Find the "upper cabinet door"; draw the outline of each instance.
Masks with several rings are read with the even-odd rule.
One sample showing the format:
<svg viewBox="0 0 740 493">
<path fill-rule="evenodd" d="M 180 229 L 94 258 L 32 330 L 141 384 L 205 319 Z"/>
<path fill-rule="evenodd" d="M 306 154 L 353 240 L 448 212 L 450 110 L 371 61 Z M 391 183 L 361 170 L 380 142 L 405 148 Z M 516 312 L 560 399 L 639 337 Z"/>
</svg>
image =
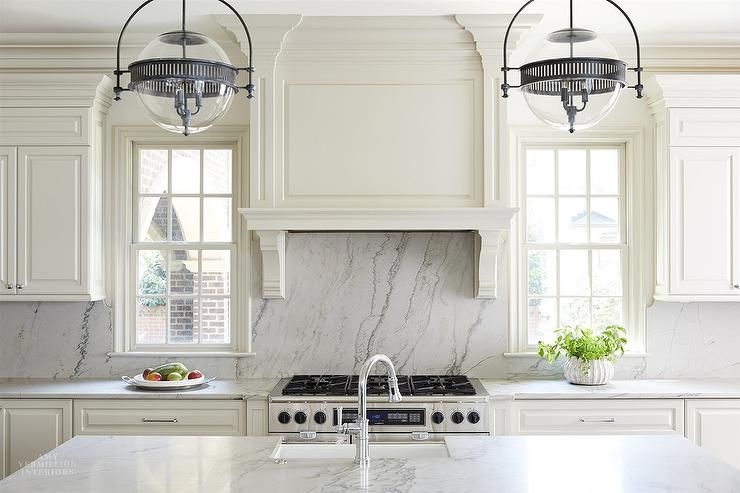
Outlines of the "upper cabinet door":
<svg viewBox="0 0 740 493">
<path fill-rule="evenodd" d="M 740 295 L 740 276 L 738 270 L 739 255 L 740 195 L 740 148 L 687 148 L 672 148 L 670 152 L 670 251 L 670 293 L 680 295 Z"/>
<path fill-rule="evenodd" d="M 15 294 L 15 268 L 16 264 L 15 253 L 16 246 L 15 229 L 16 199 L 16 148 L 10 147 L 0 147 L 0 294 Z"/>
<path fill-rule="evenodd" d="M 19 295 L 84 293 L 86 289 L 86 252 L 87 230 L 84 226 L 88 212 L 85 198 L 88 185 L 88 159 L 89 149 L 85 147 L 21 147 L 19 151 L 18 173 L 17 270 L 17 286 Z"/>
</svg>

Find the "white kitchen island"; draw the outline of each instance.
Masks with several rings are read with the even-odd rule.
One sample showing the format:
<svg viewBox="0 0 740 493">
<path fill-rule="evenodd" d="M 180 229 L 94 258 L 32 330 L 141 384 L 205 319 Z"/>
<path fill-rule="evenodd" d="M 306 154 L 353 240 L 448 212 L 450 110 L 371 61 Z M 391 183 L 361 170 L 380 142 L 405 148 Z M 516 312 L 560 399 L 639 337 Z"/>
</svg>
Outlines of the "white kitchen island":
<svg viewBox="0 0 740 493">
<path fill-rule="evenodd" d="M 280 442 L 276 437 L 120 437 L 76 437 L 0 482 L 0 493 L 81 493 L 85 492 L 128 493 L 316 492 L 370 491 L 375 492 L 504 492 L 509 493 L 566 492 L 570 493 L 711 492 L 723 493 L 740 492 L 740 471 L 716 459 L 684 438 L 673 436 L 462 437 L 446 439 L 450 458 L 373 459 L 366 473 L 346 459 L 297 459 L 277 460 L 270 457 Z"/>
</svg>

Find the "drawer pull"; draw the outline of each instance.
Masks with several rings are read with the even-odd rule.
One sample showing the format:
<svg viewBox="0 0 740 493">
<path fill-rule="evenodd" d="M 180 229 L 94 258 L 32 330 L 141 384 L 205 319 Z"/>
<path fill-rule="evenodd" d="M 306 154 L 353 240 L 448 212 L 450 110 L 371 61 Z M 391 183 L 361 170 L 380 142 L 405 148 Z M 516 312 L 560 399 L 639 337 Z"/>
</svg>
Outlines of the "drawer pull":
<svg viewBox="0 0 740 493">
<path fill-rule="evenodd" d="M 615 418 L 590 419 L 580 418 L 579 417 L 579 422 L 582 423 L 615 423 Z"/>
<path fill-rule="evenodd" d="M 179 419 L 172 417 L 174 418 L 145 418 L 147 417 L 141 419 L 145 423 L 177 423 Z"/>
</svg>

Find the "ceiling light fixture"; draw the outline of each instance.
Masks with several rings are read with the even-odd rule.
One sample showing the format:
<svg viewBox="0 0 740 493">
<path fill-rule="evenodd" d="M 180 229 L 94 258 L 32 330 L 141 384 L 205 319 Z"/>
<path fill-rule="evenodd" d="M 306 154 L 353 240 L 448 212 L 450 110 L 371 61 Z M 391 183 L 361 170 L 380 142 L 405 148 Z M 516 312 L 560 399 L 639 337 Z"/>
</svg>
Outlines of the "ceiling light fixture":
<svg viewBox="0 0 740 493">
<path fill-rule="evenodd" d="M 136 14 L 154 0 L 145 0 L 127 19 L 119 35 L 116 50 L 116 85 L 114 89 L 116 101 L 120 100 L 122 91 L 135 91 L 145 112 L 153 122 L 165 130 L 186 135 L 201 132 L 211 127 L 226 113 L 239 89 L 246 89 L 248 99 L 253 98 L 254 86 L 252 82 L 252 43 L 250 34 L 245 22 L 236 9 L 224 0 L 217 0 L 231 10 L 240 22 L 245 32 L 248 45 L 248 67 L 238 68 L 232 65 L 223 49 L 206 35 L 186 30 L 186 0 L 182 0 L 181 29 L 162 34 L 150 42 L 139 55 L 139 59 L 129 64 L 128 70 L 121 70 L 120 55 L 121 40 L 126 29 Z M 248 82 L 246 86 L 238 86 L 236 80 L 240 70 L 248 73 Z M 127 88 L 121 87 L 121 74 L 130 73 L 130 81 Z"/>
<path fill-rule="evenodd" d="M 612 0 L 605 0 L 619 11 L 627 20 L 634 36 L 636 48 L 636 68 L 627 68 L 626 63 L 618 59 L 614 50 L 606 41 L 599 39 L 595 31 L 573 27 L 573 0 L 570 0 L 569 27 L 552 32 L 531 52 L 541 59 L 528 62 L 518 68 L 507 66 L 507 45 L 510 30 L 519 14 L 535 0 L 528 0 L 516 13 L 509 24 L 505 34 L 503 50 L 503 83 L 501 87 L 504 99 L 508 97 L 510 88 L 520 88 L 527 104 L 534 114 L 546 124 L 559 129 L 567 129 L 572 133 L 577 129 L 589 128 L 604 118 L 615 106 L 621 90 L 625 87 L 636 89 L 637 99 L 642 98 L 643 86 L 641 82 L 640 46 L 637 32 L 632 21 L 625 11 Z M 516 86 L 508 84 L 508 74 L 509 70 L 518 70 L 520 74 L 520 85 Z M 627 69 L 637 73 L 637 84 L 627 87 L 626 76 Z"/>
</svg>

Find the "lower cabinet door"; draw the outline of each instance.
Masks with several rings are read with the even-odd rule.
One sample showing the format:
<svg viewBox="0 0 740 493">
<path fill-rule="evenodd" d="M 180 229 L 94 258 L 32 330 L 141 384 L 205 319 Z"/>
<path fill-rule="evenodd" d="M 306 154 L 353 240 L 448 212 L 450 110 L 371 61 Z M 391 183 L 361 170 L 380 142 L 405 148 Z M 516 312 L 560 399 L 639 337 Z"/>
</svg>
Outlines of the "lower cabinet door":
<svg viewBox="0 0 740 493">
<path fill-rule="evenodd" d="M 0 451 L 0 477 L 4 477 L 14 472 L 35 460 L 40 456 L 54 449 L 72 436 L 72 400 L 46 400 L 10 399 L 0 401 L 0 443 L 2 447 Z"/>
<path fill-rule="evenodd" d="M 246 435 L 246 403 L 242 400 L 172 400 L 168 401 L 141 399 L 124 401 L 112 399 L 108 400 L 74 400 L 74 435 Z"/>
<path fill-rule="evenodd" d="M 687 421 L 686 433 L 688 439 L 705 449 L 718 458 L 740 469 L 740 400 L 728 399 L 726 400 L 686 400 Z"/>
<path fill-rule="evenodd" d="M 517 435 L 568 435 L 635 434 L 684 434 L 684 401 L 679 399 L 611 399 L 609 400 L 528 400 L 514 401 L 511 410 L 512 421 L 509 433 Z"/>
</svg>

